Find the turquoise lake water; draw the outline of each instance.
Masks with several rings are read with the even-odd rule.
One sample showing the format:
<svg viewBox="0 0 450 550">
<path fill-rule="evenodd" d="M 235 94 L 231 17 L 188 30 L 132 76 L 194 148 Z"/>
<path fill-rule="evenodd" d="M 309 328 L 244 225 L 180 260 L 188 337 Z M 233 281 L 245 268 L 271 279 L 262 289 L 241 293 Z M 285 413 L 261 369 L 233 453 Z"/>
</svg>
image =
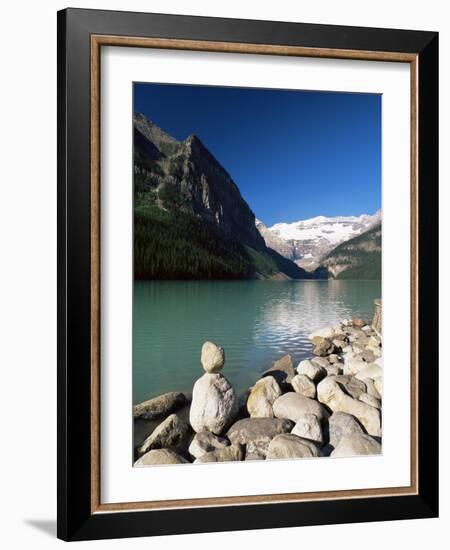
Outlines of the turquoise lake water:
<svg viewBox="0 0 450 550">
<path fill-rule="evenodd" d="M 173 281 L 134 282 L 133 369 L 133 403 L 137 403 L 168 391 L 182 391 L 190 394 L 194 381 L 204 373 L 200 363 L 200 352 L 203 341 L 210 340 L 225 348 L 226 360 L 223 373 L 240 393 L 252 385 L 263 371 L 284 354 L 290 353 L 297 362 L 311 355 L 311 346 L 306 337 L 314 330 L 336 323 L 344 318 L 359 316 L 371 321 L 374 312 L 373 299 L 381 297 L 381 281 L 329 281 Z"/>
</svg>

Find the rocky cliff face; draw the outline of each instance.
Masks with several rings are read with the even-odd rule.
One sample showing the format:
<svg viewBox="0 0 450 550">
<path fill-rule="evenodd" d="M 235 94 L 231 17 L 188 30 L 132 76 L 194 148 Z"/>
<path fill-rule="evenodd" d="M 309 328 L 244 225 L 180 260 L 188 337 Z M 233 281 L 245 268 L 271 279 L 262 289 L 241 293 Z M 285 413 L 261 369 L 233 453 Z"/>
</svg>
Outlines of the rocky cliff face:
<svg viewBox="0 0 450 550">
<path fill-rule="evenodd" d="M 210 278 L 273 277 L 280 273 L 290 277 L 300 278 L 308 276 L 303 270 L 268 247 L 256 226 L 254 214 L 240 193 L 238 187 L 227 172 L 204 145 L 197 136 L 193 135 L 182 141 L 177 140 L 156 126 L 142 114 L 136 113 L 134 117 L 134 176 L 135 198 L 135 245 L 138 265 L 134 266 L 138 277 L 147 278 L 164 277 L 164 273 L 172 273 L 171 278 Z M 155 247 L 155 242 L 158 238 L 162 241 Z M 171 267 L 167 263 L 172 255 Z"/>
<path fill-rule="evenodd" d="M 327 269 L 328 273 L 334 278 L 339 279 L 381 279 L 382 226 L 380 221 L 371 228 L 359 235 L 339 245 L 323 257 L 321 262 L 321 266 Z"/>
<path fill-rule="evenodd" d="M 272 249 L 276 251 L 284 257 L 292 261 L 296 260 L 296 248 L 294 242 L 290 240 L 285 240 L 278 236 L 277 232 L 273 231 L 269 228 L 260 220 L 256 219 L 255 224 L 257 229 L 263 238 L 267 246 Z"/>
<path fill-rule="evenodd" d="M 193 134 L 183 141 L 177 141 L 153 124 L 141 114 L 136 114 L 134 118 L 136 129 L 147 142 L 144 148 L 141 136 L 135 141 L 136 147 L 142 152 L 154 149 L 158 152 L 153 154 L 153 159 L 157 160 L 161 173 L 156 169 L 157 180 L 154 190 L 179 195 L 178 203 L 181 208 L 203 218 L 215 226 L 226 235 L 241 239 L 245 243 L 258 248 L 264 247 L 264 241 L 255 226 L 255 216 L 241 195 L 239 189 L 229 175 L 197 137 Z"/>
</svg>

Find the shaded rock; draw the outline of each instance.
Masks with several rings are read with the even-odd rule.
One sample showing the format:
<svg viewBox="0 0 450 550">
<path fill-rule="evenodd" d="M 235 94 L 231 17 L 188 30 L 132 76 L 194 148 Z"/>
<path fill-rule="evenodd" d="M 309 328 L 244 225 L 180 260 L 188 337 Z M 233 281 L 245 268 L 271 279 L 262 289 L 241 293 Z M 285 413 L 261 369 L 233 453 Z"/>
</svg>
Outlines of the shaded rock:
<svg viewBox="0 0 450 550">
<path fill-rule="evenodd" d="M 194 383 L 192 401 L 190 409 L 190 423 L 192 427 L 196 432 L 209 431 L 219 436 L 234 419 L 237 413 L 238 407 L 238 402 L 233 388 L 225 377 L 219 373 L 214 374 L 206 373 Z"/>
<path fill-rule="evenodd" d="M 355 377 L 348 375 L 339 375 L 335 377 L 335 382 L 339 383 L 343 388 L 347 394 L 356 399 L 358 399 L 362 393 L 366 393 L 366 384 L 361 380 L 359 380 Z"/>
<path fill-rule="evenodd" d="M 184 394 L 179 392 L 169 392 L 138 404 L 133 407 L 133 415 L 135 419 L 142 418 L 142 419 L 151 420 L 167 416 L 185 406 L 188 402 Z"/>
<path fill-rule="evenodd" d="M 327 444 L 321 447 L 321 452 L 323 457 L 329 457 L 334 449 L 330 444 Z"/>
<path fill-rule="evenodd" d="M 319 457 L 321 454 L 317 446 L 312 442 L 292 434 L 282 434 L 277 436 L 270 442 L 267 453 L 267 459 L 281 459 L 304 458 Z"/>
<path fill-rule="evenodd" d="M 364 393 L 359 396 L 359 400 L 372 406 L 378 409 L 381 409 L 381 401 L 368 393 Z"/>
<path fill-rule="evenodd" d="M 281 389 L 273 376 L 267 375 L 257 381 L 255 385 L 251 389 L 247 401 L 247 409 L 250 417 L 269 418 L 274 416 L 272 406 L 274 402 L 282 393 Z"/>
<path fill-rule="evenodd" d="M 271 367 L 262 374 L 262 377 L 269 376 L 273 376 L 278 384 L 281 386 L 284 384 L 290 384 L 292 379 L 296 373 L 294 368 L 292 359 L 291 355 L 285 355 L 280 359 L 274 362 Z"/>
<path fill-rule="evenodd" d="M 329 366 L 330 364 L 328 358 L 322 357 L 315 357 L 310 360 L 312 364 L 320 367 L 325 368 Z"/>
<path fill-rule="evenodd" d="M 216 373 L 220 371 L 223 367 L 225 362 L 225 354 L 224 349 L 209 341 L 208 341 L 203 344 L 201 352 L 201 363 L 204 370 L 208 373 Z"/>
<path fill-rule="evenodd" d="M 351 437 L 357 434 L 363 434 L 364 430 L 356 418 L 350 414 L 342 412 L 334 412 L 329 418 L 328 424 L 329 432 L 329 443 L 333 448 L 337 447 L 342 437 L 347 436 Z"/>
<path fill-rule="evenodd" d="M 327 374 L 329 376 L 336 376 L 342 374 L 343 370 L 343 364 L 339 363 L 335 363 L 326 368 Z"/>
<path fill-rule="evenodd" d="M 189 447 L 189 453 L 196 458 L 208 452 L 214 451 L 225 447 L 229 445 L 228 439 L 214 435 L 213 433 L 207 431 L 203 431 L 196 434 L 193 439 Z"/>
<path fill-rule="evenodd" d="M 297 374 L 292 380 L 291 384 L 295 392 L 310 398 L 316 398 L 316 387 L 314 383 L 307 375 L 303 374 Z"/>
<path fill-rule="evenodd" d="M 139 458 L 134 464 L 135 467 L 139 467 L 151 465 L 178 464 L 184 464 L 189 462 L 186 459 L 169 449 L 154 449 L 156 450 L 151 450 Z"/>
<path fill-rule="evenodd" d="M 304 360 L 299 363 L 297 369 L 297 373 L 307 375 L 313 382 L 317 383 L 327 375 L 327 371 L 322 367 L 312 363 L 312 361 L 308 360 Z"/>
<path fill-rule="evenodd" d="M 138 451 L 141 455 L 152 449 L 159 449 L 178 446 L 191 434 L 191 427 L 177 414 L 173 413 L 162 422 L 155 429 L 145 440 L 139 448 Z"/>
<path fill-rule="evenodd" d="M 351 414 L 359 420 L 370 435 L 381 436 L 381 418 L 379 410 L 346 394 L 340 385 L 336 380 L 337 377 L 327 377 L 318 384 L 317 389 L 318 400 L 329 407 L 334 412 L 338 411 Z M 281 396 L 274 404 L 274 411 L 276 415 L 276 403 L 285 396 Z"/>
<path fill-rule="evenodd" d="M 366 434 L 360 433 L 362 434 L 354 434 L 342 437 L 338 445 L 331 454 L 332 457 L 342 457 L 360 455 L 373 455 L 380 454 L 382 450 L 380 443 L 373 438 Z"/>
<path fill-rule="evenodd" d="M 347 345 L 347 344 L 346 340 L 342 339 L 335 338 L 332 342 L 334 346 L 336 352 L 340 353 Z"/>
<path fill-rule="evenodd" d="M 236 461 L 240 461 L 244 459 L 244 447 L 238 444 L 234 444 L 229 446 L 222 448 L 203 454 L 194 461 L 194 463 L 206 463 L 217 462 Z"/>
<path fill-rule="evenodd" d="M 329 414 L 325 408 L 317 401 L 306 397 L 298 393 L 290 392 L 279 397 L 275 402 L 273 406 L 274 414 L 276 418 L 283 418 L 291 420 L 295 422 L 302 416 L 305 414 L 314 414 L 321 420 L 328 418 Z"/>
<path fill-rule="evenodd" d="M 283 433 L 289 433 L 294 425 L 294 423 L 288 419 L 268 418 L 246 418 L 238 421 L 231 426 L 227 433 L 228 439 L 233 443 L 247 444 L 252 441 L 267 437 L 271 439 L 277 435 Z"/>
<path fill-rule="evenodd" d="M 295 424 L 291 421 L 286 419 L 266 418 L 247 418 L 238 421 L 230 427 L 227 433 L 228 438 L 232 444 L 239 444 L 246 445 L 247 454 L 258 455 L 265 457 L 269 443 L 275 436 L 284 433 L 289 433 Z"/>
<path fill-rule="evenodd" d="M 376 399 L 381 400 L 381 396 L 375 387 L 374 381 L 370 378 L 367 378 L 363 380 L 366 385 L 367 390 L 366 390 L 368 394 L 372 396 Z"/>
<path fill-rule="evenodd" d="M 313 350 L 313 354 L 319 356 L 325 356 L 330 354 L 334 352 L 335 349 L 333 344 L 331 340 L 324 339 L 322 342 L 316 344 L 314 341 L 315 348 L 314 346 Z"/>
<path fill-rule="evenodd" d="M 297 421 L 291 433 L 298 436 L 312 441 L 321 447 L 324 441 L 321 424 L 320 420 L 315 415 L 311 414 L 303 414 Z"/>
</svg>

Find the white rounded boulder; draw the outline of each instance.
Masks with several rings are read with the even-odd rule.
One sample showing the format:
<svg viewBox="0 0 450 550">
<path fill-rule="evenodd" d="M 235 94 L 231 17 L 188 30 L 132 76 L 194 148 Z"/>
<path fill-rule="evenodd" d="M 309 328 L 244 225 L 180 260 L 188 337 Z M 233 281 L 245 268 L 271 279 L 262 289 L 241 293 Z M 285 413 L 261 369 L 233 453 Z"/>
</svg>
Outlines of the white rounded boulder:
<svg viewBox="0 0 450 550">
<path fill-rule="evenodd" d="M 218 373 L 206 373 L 196 381 L 193 388 L 192 401 L 190 411 L 190 423 L 192 427 L 196 432 L 209 431 L 217 435 L 219 435 L 229 426 L 236 416 L 238 404 L 234 389 L 225 377 Z"/>
</svg>

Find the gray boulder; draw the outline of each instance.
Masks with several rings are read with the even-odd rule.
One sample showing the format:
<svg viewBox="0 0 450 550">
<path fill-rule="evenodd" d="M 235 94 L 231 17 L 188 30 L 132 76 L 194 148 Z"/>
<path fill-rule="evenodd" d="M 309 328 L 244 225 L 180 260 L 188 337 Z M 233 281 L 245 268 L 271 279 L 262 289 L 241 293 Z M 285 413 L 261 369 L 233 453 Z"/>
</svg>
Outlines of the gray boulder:
<svg viewBox="0 0 450 550">
<path fill-rule="evenodd" d="M 334 412 L 344 412 L 353 415 L 359 420 L 370 435 L 377 436 L 381 436 L 381 416 L 379 410 L 348 395 L 336 380 L 337 377 L 328 377 L 321 381 L 317 387 L 318 400 L 330 408 Z M 274 411 L 276 415 L 275 407 L 279 399 L 274 404 Z"/>
<path fill-rule="evenodd" d="M 229 426 L 236 416 L 238 408 L 238 402 L 233 388 L 225 377 L 219 373 L 206 373 L 194 383 L 192 401 L 190 409 L 190 423 L 192 427 L 196 432 L 209 431 L 217 435 L 219 435 Z"/>
<path fill-rule="evenodd" d="M 322 357 L 313 357 L 310 361 L 311 361 L 311 363 L 317 366 L 322 367 L 326 369 L 330 364 L 330 360 L 329 362 L 328 358 Z M 334 354 L 333 354 L 331 355 L 336 355 Z"/>
<path fill-rule="evenodd" d="M 350 414 L 342 412 L 334 412 L 329 418 L 328 422 L 329 432 L 329 443 L 334 449 L 338 445 L 343 436 L 351 436 L 364 433 L 364 430 L 358 420 Z"/>
<path fill-rule="evenodd" d="M 232 444 L 238 444 L 245 445 L 247 454 L 253 456 L 265 457 L 269 443 L 275 436 L 284 433 L 289 433 L 295 424 L 291 421 L 286 419 L 268 418 L 246 418 L 238 421 L 230 427 L 227 433 L 228 438 Z"/>
<path fill-rule="evenodd" d="M 316 387 L 314 383 L 307 375 L 303 374 L 297 374 L 292 380 L 291 384 L 295 392 L 305 396 L 309 398 L 316 398 Z"/>
<path fill-rule="evenodd" d="M 207 431 L 203 431 L 196 434 L 190 444 L 189 449 L 189 453 L 196 458 L 208 452 L 214 451 L 225 447 L 229 445 L 228 439 L 214 435 L 213 433 Z"/>
<path fill-rule="evenodd" d="M 372 406 L 378 409 L 381 409 L 381 401 L 368 393 L 364 393 L 359 396 L 359 400 Z"/>
<path fill-rule="evenodd" d="M 322 339 L 322 341 L 318 342 L 313 342 L 315 346 L 313 349 L 313 354 L 319 356 L 326 356 L 331 354 L 334 353 L 335 349 L 334 345 L 331 340 L 327 339 Z"/>
<path fill-rule="evenodd" d="M 151 465 L 185 464 L 189 462 L 184 458 L 173 451 L 168 449 L 157 449 L 155 450 L 151 450 L 139 458 L 134 464 L 135 467 L 141 467 Z"/>
<path fill-rule="evenodd" d="M 381 396 L 375 387 L 374 381 L 370 378 L 363 379 L 365 384 L 366 384 L 367 392 L 370 395 L 379 400 L 381 400 Z"/>
<path fill-rule="evenodd" d="M 187 405 L 188 401 L 184 394 L 179 392 L 169 392 L 146 401 L 134 406 L 133 409 L 134 420 L 139 418 L 149 420 L 157 419 L 168 415 Z"/>
<path fill-rule="evenodd" d="M 304 360 L 299 363 L 297 369 L 297 373 L 306 375 L 315 383 L 317 383 L 327 375 L 327 370 L 321 366 L 318 365 L 309 360 Z"/>
<path fill-rule="evenodd" d="M 268 449 L 266 459 L 282 459 L 305 458 L 319 457 L 321 454 L 317 446 L 312 442 L 292 434 L 282 434 L 275 437 L 270 443 Z"/>
<path fill-rule="evenodd" d="M 234 444 L 229 446 L 219 449 L 203 454 L 194 461 L 194 463 L 206 463 L 217 462 L 236 461 L 240 461 L 244 459 L 244 451 L 243 446 L 238 444 Z"/>
<path fill-rule="evenodd" d="M 328 418 L 329 414 L 325 408 L 317 401 L 306 397 L 298 393 L 290 392 L 279 397 L 275 402 L 273 406 L 274 414 L 276 418 L 283 418 L 291 420 L 295 422 L 304 414 L 315 414 L 321 421 Z"/>
<path fill-rule="evenodd" d="M 297 421 L 291 433 L 298 436 L 312 441 L 318 445 L 322 447 L 324 441 L 321 424 L 320 420 L 315 415 L 311 414 L 303 414 Z"/>
<path fill-rule="evenodd" d="M 349 395 L 355 399 L 359 399 L 360 395 L 366 392 L 366 386 L 364 382 L 360 380 L 355 377 L 348 375 L 339 375 L 334 378 L 335 382 L 339 383 Z"/>
<path fill-rule="evenodd" d="M 178 415 L 174 413 L 157 426 L 153 432 L 147 437 L 138 450 L 141 455 L 152 449 L 159 449 L 178 446 L 191 434 L 191 427 Z"/>
<path fill-rule="evenodd" d="M 374 455 L 381 454 L 382 449 L 381 444 L 372 437 L 366 434 L 360 433 L 362 434 L 355 434 L 342 437 L 339 443 L 330 455 L 333 457 L 343 457 L 359 455 Z"/>
<path fill-rule="evenodd" d="M 343 370 L 342 367 L 344 366 L 340 363 L 335 363 L 326 368 L 327 374 L 327 376 L 336 376 L 342 374 Z"/>
</svg>

